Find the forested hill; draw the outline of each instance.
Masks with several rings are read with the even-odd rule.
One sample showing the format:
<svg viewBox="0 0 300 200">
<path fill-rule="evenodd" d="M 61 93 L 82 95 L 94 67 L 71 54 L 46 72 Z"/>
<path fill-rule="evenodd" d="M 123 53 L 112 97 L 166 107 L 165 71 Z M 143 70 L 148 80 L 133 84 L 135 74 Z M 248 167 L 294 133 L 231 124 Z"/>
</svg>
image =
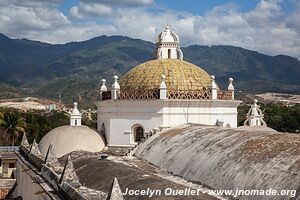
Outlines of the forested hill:
<svg viewBox="0 0 300 200">
<path fill-rule="evenodd" d="M 50 98 L 56 98 L 59 92 L 63 95 L 64 99 L 69 101 L 77 99 L 80 96 L 88 99 L 92 98 L 92 94 L 102 78 L 110 79 L 115 74 L 120 76 L 136 65 L 152 58 L 155 47 L 154 43 L 122 36 L 102 36 L 81 42 L 73 42 L 65 44 L 55 44 L 55 45 L 24 39 L 11 39 L 0 33 L 0 98 L 6 98 L 16 96 L 17 92 Z M 183 47 L 184 59 L 193 63 L 201 67 L 217 77 L 217 80 L 224 88 L 227 83 L 228 77 L 233 77 L 236 89 L 240 91 L 255 92 L 264 92 L 268 91 L 277 92 L 300 93 L 300 62 L 296 59 L 285 55 L 270 56 L 238 47 L 226 46 L 205 46 L 191 45 L 193 46 Z"/>
</svg>

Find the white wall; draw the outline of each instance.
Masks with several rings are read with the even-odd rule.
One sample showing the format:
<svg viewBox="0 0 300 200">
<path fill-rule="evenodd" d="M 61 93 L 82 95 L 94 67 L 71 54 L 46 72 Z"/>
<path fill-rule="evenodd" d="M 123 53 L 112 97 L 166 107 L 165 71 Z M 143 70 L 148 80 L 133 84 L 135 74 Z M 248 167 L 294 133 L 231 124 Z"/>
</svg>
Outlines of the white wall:
<svg viewBox="0 0 300 200">
<path fill-rule="evenodd" d="M 162 55 L 162 58 L 169 58 L 168 56 L 169 56 L 168 53 L 168 49 L 172 50 L 171 51 L 171 56 L 170 58 L 175 59 L 177 59 L 178 58 L 177 53 L 177 48 L 175 47 L 169 46 L 171 47 L 163 47 L 162 49 L 162 53 L 161 51 Z"/>
<path fill-rule="evenodd" d="M 180 125 L 186 123 L 194 123 L 206 125 L 215 125 L 217 120 L 223 121 L 225 126 L 228 124 L 232 127 L 237 127 L 237 105 L 240 103 L 237 101 L 223 101 L 217 100 L 211 101 L 213 100 L 193 101 L 194 100 L 187 101 L 183 101 L 177 100 L 179 101 L 166 101 L 163 110 L 163 117 L 165 126 L 173 126 Z"/>
<path fill-rule="evenodd" d="M 132 128 L 136 125 L 141 125 L 144 129 L 145 133 L 164 124 L 161 112 L 161 105 L 156 103 L 152 104 L 147 101 L 142 102 L 134 100 L 130 101 L 124 100 L 109 100 L 105 101 L 97 102 L 98 108 L 98 130 L 101 130 L 102 124 L 105 123 L 106 137 L 108 145 L 115 146 L 126 146 L 135 145 L 133 138 Z"/>
<path fill-rule="evenodd" d="M 95 104 L 98 106 L 98 128 L 100 131 L 103 122 L 105 125 L 107 142 L 109 146 L 127 146 L 134 145 L 132 129 L 133 126 L 139 124 L 143 126 L 146 133 L 154 128 L 159 128 L 160 126 L 167 127 L 172 127 L 187 123 L 194 123 L 206 125 L 215 125 L 218 120 L 224 122 L 224 126 L 229 125 L 232 127 L 237 127 L 237 107 L 240 103 L 240 101 L 234 100 L 108 100 L 104 101 L 100 101 Z"/>
</svg>

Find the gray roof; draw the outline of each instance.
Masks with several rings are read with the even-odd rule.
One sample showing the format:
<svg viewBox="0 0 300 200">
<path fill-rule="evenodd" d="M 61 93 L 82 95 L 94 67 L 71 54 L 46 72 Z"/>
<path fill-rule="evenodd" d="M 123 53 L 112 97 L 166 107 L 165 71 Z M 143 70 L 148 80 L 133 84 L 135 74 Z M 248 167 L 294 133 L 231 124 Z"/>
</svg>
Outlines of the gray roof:
<svg viewBox="0 0 300 200">
<path fill-rule="evenodd" d="M 300 180 L 300 134 L 280 133 L 270 129 L 262 128 L 249 128 L 245 127 L 237 128 L 227 128 L 209 127 L 193 124 L 189 124 L 183 126 L 167 130 L 151 137 L 138 147 L 135 153 L 137 157 L 147 161 L 167 171 L 184 178 L 189 181 L 198 182 L 216 189 L 260 189 L 260 190 L 272 188 L 295 190 L 300 188 L 300 182 L 295 180 Z M 238 199 L 279 199 L 283 196 L 263 196 L 258 197 L 254 196 L 242 196 Z"/>
<path fill-rule="evenodd" d="M 163 191 L 167 188 L 184 189 L 188 187 L 175 182 L 165 179 L 161 177 L 158 168 L 155 167 L 143 161 L 133 158 L 128 157 L 112 156 L 104 160 L 97 160 L 100 155 L 82 152 L 73 152 L 61 158 L 60 161 L 65 160 L 70 155 L 73 161 L 77 176 L 79 177 L 80 183 L 87 187 L 109 193 L 114 177 L 117 177 L 119 183 L 122 191 L 124 193 L 126 188 L 133 189 L 158 189 Z M 216 198 L 202 193 L 198 196 L 185 196 L 184 199 L 191 200 L 215 200 Z M 183 196 L 172 196 L 168 197 L 163 195 L 161 196 L 155 196 L 150 199 L 165 200 L 176 200 L 183 199 Z M 132 200 L 149 199 L 144 196 L 134 196 L 124 195 L 125 200 Z"/>
</svg>

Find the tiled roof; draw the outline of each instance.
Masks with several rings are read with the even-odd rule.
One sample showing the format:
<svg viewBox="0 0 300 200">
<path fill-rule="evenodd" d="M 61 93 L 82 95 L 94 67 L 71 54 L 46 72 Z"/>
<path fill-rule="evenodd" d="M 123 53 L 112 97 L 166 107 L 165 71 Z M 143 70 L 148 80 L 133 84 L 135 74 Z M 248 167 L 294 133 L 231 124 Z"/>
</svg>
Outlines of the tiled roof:
<svg viewBox="0 0 300 200">
<path fill-rule="evenodd" d="M 121 90 L 143 90 L 158 89 L 162 81 L 161 76 L 164 75 L 166 76 L 166 83 L 168 90 L 204 90 L 208 88 L 211 82 L 211 78 L 209 74 L 204 70 L 197 66 L 191 63 L 182 60 L 176 59 L 156 59 L 158 60 L 153 60 L 143 63 L 132 69 L 128 72 L 121 78 L 119 83 Z"/>
</svg>

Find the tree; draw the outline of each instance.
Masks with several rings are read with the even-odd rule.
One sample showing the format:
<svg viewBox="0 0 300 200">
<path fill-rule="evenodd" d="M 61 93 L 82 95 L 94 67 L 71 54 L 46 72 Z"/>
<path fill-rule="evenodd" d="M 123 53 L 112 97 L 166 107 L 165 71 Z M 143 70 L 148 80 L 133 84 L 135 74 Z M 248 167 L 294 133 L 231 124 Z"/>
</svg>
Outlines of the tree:
<svg viewBox="0 0 300 200">
<path fill-rule="evenodd" d="M 29 141 L 33 141 L 33 139 L 34 139 L 39 142 L 42 138 L 42 137 L 55 128 L 60 126 L 69 124 L 69 114 L 68 116 L 65 112 L 57 111 L 50 111 L 52 112 L 47 111 L 43 111 L 31 110 L 32 111 L 28 111 L 25 113 L 21 113 L 26 123 L 26 130 L 25 128 L 28 137 L 27 137 Z"/>
<path fill-rule="evenodd" d="M 3 121 L 3 114 L 4 113 L 0 112 L 0 127 L 2 125 Z"/>
<path fill-rule="evenodd" d="M 5 128 L 5 132 L 11 134 L 12 140 L 12 146 L 16 145 L 15 144 L 15 142 L 19 135 L 20 134 L 24 132 L 25 124 L 25 122 L 21 115 L 17 112 L 13 111 L 9 112 L 4 113 L 3 118 L 2 126 Z"/>
<path fill-rule="evenodd" d="M 289 106 L 279 103 L 268 103 L 266 104 L 260 104 L 262 110 L 264 114 L 264 119 L 268 127 L 270 127 L 278 131 L 283 132 L 288 132 L 299 133 L 300 131 L 300 104 L 292 105 L 287 105 Z M 250 108 L 250 107 L 246 105 L 242 105 L 238 107 L 238 122 L 239 126 L 243 126 L 243 122 L 245 121 L 247 112 Z"/>
</svg>

